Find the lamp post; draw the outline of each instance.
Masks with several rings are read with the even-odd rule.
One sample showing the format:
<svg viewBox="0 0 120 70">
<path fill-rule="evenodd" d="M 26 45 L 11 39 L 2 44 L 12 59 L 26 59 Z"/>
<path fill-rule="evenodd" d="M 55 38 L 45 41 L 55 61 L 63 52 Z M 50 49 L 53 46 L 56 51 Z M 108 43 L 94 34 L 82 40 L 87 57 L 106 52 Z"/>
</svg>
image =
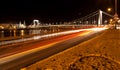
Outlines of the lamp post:
<svg viewBox="0 0 120 70">
<path fill-rule="evenodd" d="M 117 0 L 115 0 L 115 13 L 114 17 L 117 21 L 118 18 L 117 9 Z"/>
<path fill-rule="evenodd" d="M 115 13 L 117 16 L 117 0 L 115 0 Z"/>
<path fill-rule="evenodd" d="M 118 18 L 117 9 L 117 0 L 115 0 L 115 12 L 114 16 L 115 24 L 115 29 L 116 27 L 117 22 Z"/>
</svg>

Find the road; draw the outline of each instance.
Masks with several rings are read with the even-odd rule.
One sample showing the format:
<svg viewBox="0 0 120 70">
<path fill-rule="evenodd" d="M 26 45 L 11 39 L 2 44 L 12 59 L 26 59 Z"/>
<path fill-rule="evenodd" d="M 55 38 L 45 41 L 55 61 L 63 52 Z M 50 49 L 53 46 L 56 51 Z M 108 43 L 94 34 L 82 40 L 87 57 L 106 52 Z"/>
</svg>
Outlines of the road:
<svg viewBox="0 0 120 70">
<path fill-rule="evenodd" d="M 81 32 L 82 31 L 75 33 L 71 34 L 58 37 L 46 40 L 47 41 L 41 41 L 33 44 L 33 43 L 29 45 L 28 44 L 23 46 L 20 46 L 16 47 L 20 49 L 10 49 L 12 50 L 8 49 L 11 51 L 8 51 L 8 53 L 6 51 L 6 53 L 4 52 L 5 55 L 7 55 L 7 56 L 1 55 L 2 57 L 0 59 L 0 70 L 17 70 L 23 67 L 27 66 L 36 62 L 43 59 L 55 54 L 60 52 L 64 50 L 74 46 L 93 37 L 99 34 L 100 30 L 101 32 L 102 30 L 95 29 L 91 30 L 93 29 L 89 30 L 85 30 Z M 9 57 L 7 54 L 9 53 L 12 53 L 13 55 L 9 55 Z M 16 54 L 14 53 L 14 54 L 11 52 L 17 52 L 16 53 Z"/>
</svg>

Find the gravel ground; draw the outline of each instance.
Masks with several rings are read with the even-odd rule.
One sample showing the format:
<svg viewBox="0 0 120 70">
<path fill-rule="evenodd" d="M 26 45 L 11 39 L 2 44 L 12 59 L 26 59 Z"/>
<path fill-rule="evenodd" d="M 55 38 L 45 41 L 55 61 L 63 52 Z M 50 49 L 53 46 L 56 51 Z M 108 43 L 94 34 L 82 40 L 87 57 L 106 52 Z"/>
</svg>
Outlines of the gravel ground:
<svg viewBox="0 0 120 70">
<path fill-rule="evenodd" d="M 68 68 L 68 70 L 120 70 L 120 66 L 119 63 L 115 62 L 115 61 L 105 57 L 99 56 L 94 56 L 96 55 L 92 56 L 85 56 L 79 59 L 71 64 L 70 65 Z"/>
<path fill-rule="evenodd" d="M 52 56 L 41 61 L 35 63 L 27 67 L 26 66 L 26 70 L 120 70 L 120 50 L 119 52 L 120 48 L 120 30 L 111 29 L 107 29 L 109 30 L 106 30 L 100 35 L 94 38 L 84 42 L 76 46 L 59 53 Z"/>
</svg>

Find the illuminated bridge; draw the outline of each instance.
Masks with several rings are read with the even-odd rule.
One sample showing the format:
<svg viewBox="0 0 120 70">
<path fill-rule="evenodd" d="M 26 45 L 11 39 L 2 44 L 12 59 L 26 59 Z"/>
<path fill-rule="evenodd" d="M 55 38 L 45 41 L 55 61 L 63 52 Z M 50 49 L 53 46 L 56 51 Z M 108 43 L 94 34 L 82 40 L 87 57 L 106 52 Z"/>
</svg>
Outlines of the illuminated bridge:
<svg viewBox="0 0 120 70">
<path fill-rule="evenodd" d="M 90 26 L 94 25 L 98 26 L 103 25 L 107 25 L 111 22 L 109 21 L 114 18 L 114 16 L 110 14 L 100 10 L 98 10 L 90 14 L 75 20 L 71 21 L 72 22 L 67 22 L 63 24 L 57 25 L 59 24 L 54 25 L 50 24 L 44 25 L 40 25 L 39 20 L 37 20 L 33 21 L 33 25 L 32 23 L 30 27 L 32 28 L 41 27 L 45 27 L 58 26 L 78 26 L 85 25 L 83 26 L 87 25 L 85 26 L 92 25 Z"/>
</svg>

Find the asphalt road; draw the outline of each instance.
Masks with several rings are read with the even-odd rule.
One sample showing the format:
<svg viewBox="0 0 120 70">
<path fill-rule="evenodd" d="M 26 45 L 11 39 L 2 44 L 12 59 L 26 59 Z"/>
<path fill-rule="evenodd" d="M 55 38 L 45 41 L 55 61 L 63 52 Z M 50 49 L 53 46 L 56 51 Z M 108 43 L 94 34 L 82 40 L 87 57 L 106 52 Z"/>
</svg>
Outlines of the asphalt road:
<svg viewBox="0 0 120 70">
<path fill-rule="evenodd" d="M 61 39 L 61 41 L 54 41 L 46 45 L 42 45 L 42 47 L 40 47 L 30 50 L 19 53 L 12 55 L 6 57 L 0 58 L 0 70 L 19 70 L 20 68 L 28 66 L 36 62 L 46 58 L 55 54 L 63 51 L 64 50 L 74 46 L 80 43 L 96 36 L 100 34 L 102 32 L 98 31 L 86 31 L 82 33 L 81 32 L 79 33 L 75 33 L 78 34 L 74 36 L 74 37 L 70 35 L 67 35 L 71 37 L 67 37 L 66 35 L 67 39 Z"/>
</svg>

